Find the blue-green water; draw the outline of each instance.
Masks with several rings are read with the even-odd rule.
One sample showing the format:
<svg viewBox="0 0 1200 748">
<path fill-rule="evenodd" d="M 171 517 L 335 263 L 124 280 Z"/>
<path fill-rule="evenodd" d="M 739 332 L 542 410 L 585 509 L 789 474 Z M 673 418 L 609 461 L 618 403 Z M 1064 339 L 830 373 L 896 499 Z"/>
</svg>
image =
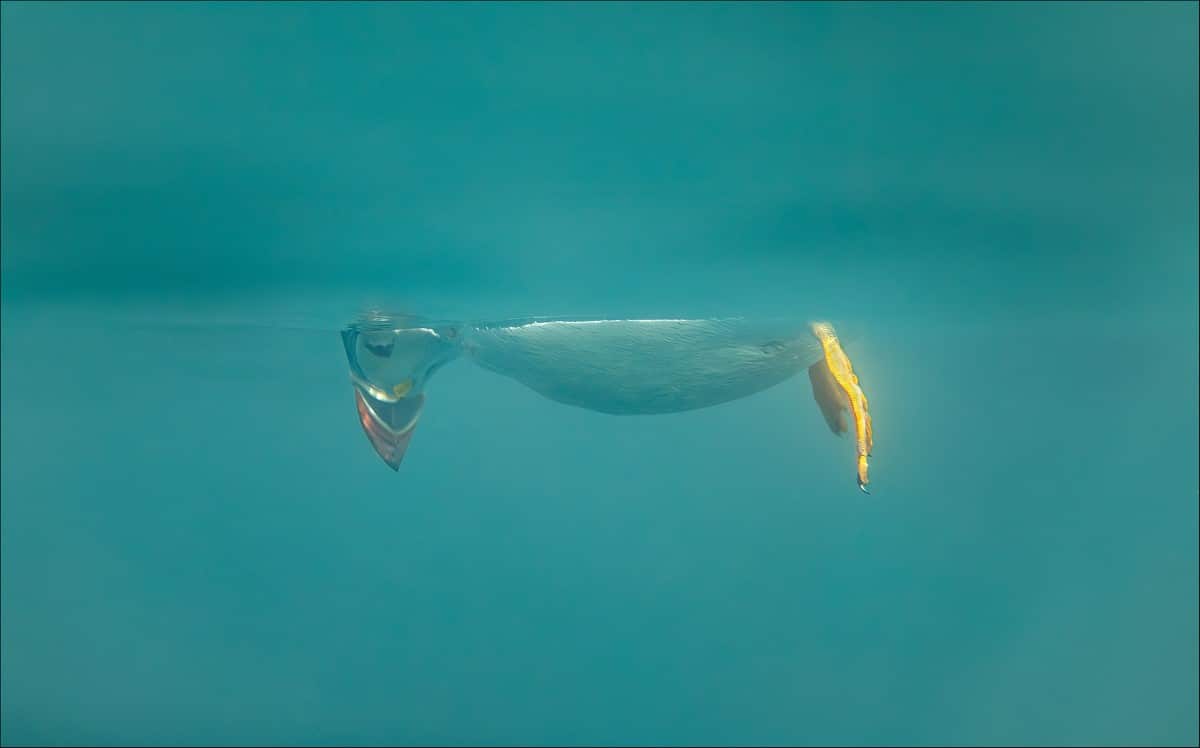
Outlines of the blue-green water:
<svg viewBox="0 0 1200 748">
<path fill-rule="evenodd" d="M 5 2 L 2 11 L 2 467 L 0 517 L 2 743 L 466 744 L 1197 744 L 1198 652 L 1197 4 L 32 4 Z M 836 321 L 871 398 L 876 430 L 872 497 L 854 489 L 851 445 L 828 434 L 803 377 L 735 403 L 678 415 L 619 418 L 566 407 L 460 361 L 439 373 L 402 470 L 387 470 L 358 429 L 337 327 L 371 300 L 447 316 L 793 314 Z"/>
</svg>

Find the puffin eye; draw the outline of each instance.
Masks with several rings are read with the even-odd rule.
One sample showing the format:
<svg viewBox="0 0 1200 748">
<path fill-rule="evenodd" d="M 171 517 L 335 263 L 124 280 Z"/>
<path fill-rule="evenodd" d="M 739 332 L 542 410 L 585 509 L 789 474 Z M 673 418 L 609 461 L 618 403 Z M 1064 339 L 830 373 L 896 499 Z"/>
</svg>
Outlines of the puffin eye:
<svg viewBox="0 0 1200 748">
<path fill-rule="evenodd" d="M 368 351 L 380 358 L 387 358 L 391 356 L 394 348 L 394 339 L 382 344 L 374 344 L 368 341 L 364 340 L 364 345 Z"/>
</svg>

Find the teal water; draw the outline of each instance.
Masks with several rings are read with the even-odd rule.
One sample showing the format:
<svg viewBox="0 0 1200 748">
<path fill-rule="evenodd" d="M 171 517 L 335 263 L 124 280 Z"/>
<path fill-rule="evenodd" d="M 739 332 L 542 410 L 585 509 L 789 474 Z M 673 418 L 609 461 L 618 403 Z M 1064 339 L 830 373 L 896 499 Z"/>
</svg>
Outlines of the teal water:
<svg viewBox="0 0 1200 748">
<path fill-rule="evenodd" d="M 0 345 L 0 741 L 19 744 L 1198 744 L 1197 4 L 606 4 L 5 4 L 0 9 L 2 318 Z M 796 315 L 834 320 L 871 398 L 876 434 L 871 497 L 854 488 L 851 445 L 828 434 L 803 376 L 743 400 L 674 416 L 614 417 L 555 404 L 505 379 L 458 362 L 439 373 L 401 471 L 383 466 L 359 430 L 337 327 L 375 301 L 438 317 Z"/>
</svg>

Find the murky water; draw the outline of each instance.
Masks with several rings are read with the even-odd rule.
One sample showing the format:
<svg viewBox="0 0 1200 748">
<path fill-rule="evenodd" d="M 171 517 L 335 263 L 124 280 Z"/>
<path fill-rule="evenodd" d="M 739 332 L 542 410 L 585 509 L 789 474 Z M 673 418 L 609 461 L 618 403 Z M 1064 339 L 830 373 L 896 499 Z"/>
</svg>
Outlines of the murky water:
<svg viewBox="0 0 1200 748">
<path fill-rule="evenodd" d="M 3 4 L 3 277 L 0 555 L 3 744 L 981 744 L 1197 744 L 1197 19 L 1196 4 L 99 5 Z M 434 317 L 791 315 L 834 320 L 870 397 L 875 430 L 871 497 L 855 489 L 852 444 L 829 433 L 803 375 L 742 400 L 671 416 L 611 416 L 562 405 L 463 361 L 439 370 L 401 470 L 388 470 L 360 432 L 338 327 L 373 302 Z"/>
</svg>

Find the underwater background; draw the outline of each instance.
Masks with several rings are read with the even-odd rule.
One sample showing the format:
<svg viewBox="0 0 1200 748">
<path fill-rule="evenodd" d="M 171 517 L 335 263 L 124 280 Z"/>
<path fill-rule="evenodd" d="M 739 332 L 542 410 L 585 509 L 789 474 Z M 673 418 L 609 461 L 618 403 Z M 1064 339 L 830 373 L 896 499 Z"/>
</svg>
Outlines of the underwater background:
<svg viewBox="0 0 1200 748">
<path fill-rule="evenodd" d="M 2 311 L 0 420 L 0 740 L 18 744 L 1198 744 L 1197 4 L 47 3 L 5 2 L 2 7 Z M 829 434 L 803 375 L 741 401 L 665 417 L 615 417 L 564 406 L 461 360 L 438 373 L 404 464 L 395 474 L 373 453 L 357 422 L 338 329 L 366 304 L 440 317 L 793 315 L 834 321 L 871 400 L 876 435 L 870 497 L 854 487 L 852 443 Z"/>
</svg>

